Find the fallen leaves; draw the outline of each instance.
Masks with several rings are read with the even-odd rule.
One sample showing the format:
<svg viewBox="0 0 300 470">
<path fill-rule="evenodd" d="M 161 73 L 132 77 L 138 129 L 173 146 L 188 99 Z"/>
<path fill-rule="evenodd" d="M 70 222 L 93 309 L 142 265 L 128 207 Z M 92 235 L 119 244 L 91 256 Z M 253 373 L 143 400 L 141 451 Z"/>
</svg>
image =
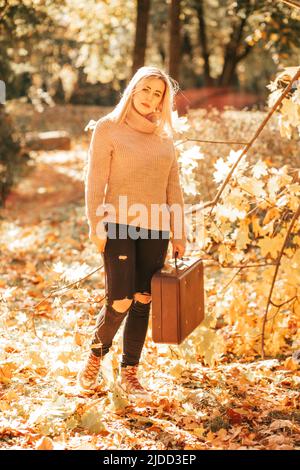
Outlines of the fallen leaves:
<svg viewBox="0 0 300 470">
<path fill-rule="evenodd" d="M 228 417 L 230 424 L 234 424 L 233 425 L 237 424 L 241 424 L 243 417 L 240 413 L 233 409 L 230 408 L 226 410 L 226 413 Z"/>
<path fill-rule="evenodd" d="M 89 433 L 96 434 L 108 435 L 109 433 L 106 429 L 106 428 L 102 420 L 103 419 L 101 409 L 96 406 L 93 406 L 83 413 L 81 417 L 81 423 L 82 427 L 88 431 Z"/>
<path fill-rule="evenodd" d="M 300 364 L 296 359 L 292 357 L 287 357 L 284 363 L 284 368 L 289 369 L 287 370 L 295 371 L 300 369 Z"/>
<path fill-rule="evenodd" d="M 47 437 L 42 437 L 37 443 L 35 447 L 36 450 L 54 450 L 53 440 Z"/>
<path fill-rule="evenodd" d="M 18 368 L 17 364 L 13 362 L 2 362 L 4 363 L 0 364 L 0 383 L 7 385 L 10 383 L 13 376 L 14 371 Z"/>
<path fill-rule="evenodd" d="M 205 326 L 179 347 L 156 345 L 151 341 L 151 327 L 148 333 L 142 358 L 141 378 L 153 388 L 156 401 L 150 406 L 132 406 L 115 386 L 121 354 L 120 341 L 122 333 L 118 333 L 111 352 L 105 361 L 107 383 L 88 393 L 79 391 L 76 386 L 76 375 L 82 364 L 104 296 L 104 274 L 99 270 L 80 284 L 67 289 L 35 306 L 50 290 L 83 277 L 101 264 L 94 247 L 88 242 L 83 202 L 77 187 L 75 205 L 65 205 L 62 192 L 67 178 L 70 191 L 74 181 L 67 177 L 61 182 L 59 204 L 54 199 L 54 192 L 49 193 L 54 206 L 48 218 L 27 227 L 18 224 L 13 219 L 5 221 L 0 236 L 1 256 L 0 300 L 2 309 L 0 339 L 0 436 L 5 448 L 27 448 L 40 450 L 71 449 L 273 449 L 299 449 L 300 418 L 299 403 L 300 379 L 299 361 L 285 355 L 289 350 L 285 338 L 299 341 L 299 311 L 285 313 L 276 325 L 279 337 L 273 335 L 268 346 L 272 352 L 283 352 L 283 359 L 257 361 L 257 346 L 261 306 L 273 268 L 268 266 L 262 275 L 258 268 L 242 275 L 241 281 L 221 291 L 228 279 L 219 269 L 210 271 L 207 277 L 207 316 Z M 216 240 L 222 244 L 221 252 L 224 259 L 242 261 L 232 250 L 234 243 L 238 243 L 239 249 L 245 249 L 251 236 L 262 237 L 275 228 L 284 199 L 276 200 L 276 191 L 290 182 L 286 175 L 275 174 L 266 187 L 260 182 L 269 172 L 270 163 L 261 161 L 251 168 L 253 177 L 242 180 L 244 189 L 233 187 L 225 203 L 218 208 L 220 217 L 229 218 L 220 227 L 230 234 L 231 224 L 239 222 L 230 244 L 223 244 L 223 235 L 218 226 L 211 229 Z M 247 202 L 246 189 L 260 197 L 266 192 L 280 204 L 262 213 L 261 220 L 243 216 Z M 295 294 L 300 257 L 283 261 L 284 275 L 277 286 Z M 216 160 L 216 181 L 221 182 L 239 154 L 234 152 L 226 159 Z M 257 245 L 264 254 L 277 255 L 281 240 L 275 237 Z M 47 178 L 50 187 L 55 187 L 57 175 L 54 164 Z M 299 186 L 290 186 L 288 190 L 298 198 Z M 34 315 L 37 338 L 30 321 L 30 315 Z M 55 159 L 55 154 L 42 157 Z M 217 316 L 219 328 L 215 330 Z M 247 230 L 250 224 L 254 232 Z M 289 205 L 295 204 L 290 197 Z"/>
</svg>

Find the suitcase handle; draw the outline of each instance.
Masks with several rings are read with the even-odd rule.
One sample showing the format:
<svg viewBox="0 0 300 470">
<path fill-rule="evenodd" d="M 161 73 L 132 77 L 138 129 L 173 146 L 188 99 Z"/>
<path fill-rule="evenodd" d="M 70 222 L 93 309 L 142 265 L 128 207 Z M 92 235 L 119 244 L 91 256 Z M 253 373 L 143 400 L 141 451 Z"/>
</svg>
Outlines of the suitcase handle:
<svg viewBox="0 0 300 470">
<path fill-rule="evenodd" d="M 178 251 L 175 251 L 175 267 L 177 271 L 178 268 L 177 261 L 178 255 Z M 181 267 L 183 265 L 189 266 L 187 264 L 182 261 L 184 259 L 182 258 L 181 257 L 181 264 L 180 262 Z"/>
<path fill-rule="evenodd" d="M 177 271 L 177 263 L 178 251 L 175 251 L 175 267 Z"/>
<path fill-rule="evenodd" d="M 185 261 L 182 260 L 186 259 L 189 259 L 189 257 L 183 257 L 182 256 L 180 265 L 177 265 L 178 253 L 178 251 L 175 251 L 175 267 L 177 272 L 178 267 L 184 265 L 188 267 L 189 267 L 189 265 L 183 262 Z"/>
</svg>

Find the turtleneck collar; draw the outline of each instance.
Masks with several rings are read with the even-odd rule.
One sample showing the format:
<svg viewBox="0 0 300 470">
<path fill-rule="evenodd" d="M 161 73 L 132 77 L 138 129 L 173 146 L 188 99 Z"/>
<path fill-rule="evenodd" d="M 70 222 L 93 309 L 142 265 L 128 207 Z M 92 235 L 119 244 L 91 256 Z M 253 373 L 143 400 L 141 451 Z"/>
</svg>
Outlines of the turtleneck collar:
<svg viewBox="0 0 300 470">
<path fill-rule="evenodd" d="M 157 127 L 157 123 L 155 119 L 155 113 L 151 113 L 151 117 L 155 120 L 152 121 L 138 113 L 136 109 L 131 105 L 126 115 L 125 122 L 131 127 L 138 131 L 146 133 L 153 133 Z"/>
</svg>

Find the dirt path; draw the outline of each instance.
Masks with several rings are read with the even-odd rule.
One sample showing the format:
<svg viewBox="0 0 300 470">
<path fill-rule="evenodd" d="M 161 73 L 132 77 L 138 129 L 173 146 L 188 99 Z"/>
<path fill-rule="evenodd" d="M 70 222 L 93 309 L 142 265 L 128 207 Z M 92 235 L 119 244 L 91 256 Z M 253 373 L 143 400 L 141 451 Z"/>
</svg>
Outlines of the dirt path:
<svg viewBox="0 0 300 470">
<path fill-rule="evenodd" d="M 81 200 L 84 196 L 84 189 L 83 174 L 84 160 L 86 152 L 78 148 L 74 150 L 67 151 L 35 152 L 33 158 L 34 166 L 31 172 L 20 181 L 12 190 L 6 201 L 5 208 L 1 211 L 4 218 L 11 220 L 18 220 L 19 225 L 33 225 L 39 222 L 45 218 L 51 217 L 51 212 L 59 207 Z"/>
</svg>

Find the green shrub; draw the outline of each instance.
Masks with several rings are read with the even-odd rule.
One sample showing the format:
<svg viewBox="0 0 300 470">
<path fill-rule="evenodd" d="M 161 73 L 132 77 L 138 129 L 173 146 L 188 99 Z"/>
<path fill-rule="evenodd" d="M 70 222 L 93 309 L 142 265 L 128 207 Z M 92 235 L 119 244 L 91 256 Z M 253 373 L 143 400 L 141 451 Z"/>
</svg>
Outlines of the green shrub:
<svg viewBox="0 0 300 470">
<path fill-rule="evenodd" d="M 13 185 L 24 175 L 25 171 L 29 168 L 27 164 L 30 156 L 22 151 L 20 143 L 13 127 L 11 119 L 5 109 L 4 105 L 0 105 L 0 124 L 1 122 L 0 131 L 0 207 L 5 205 L 5 201 Z"/>
</svg>

